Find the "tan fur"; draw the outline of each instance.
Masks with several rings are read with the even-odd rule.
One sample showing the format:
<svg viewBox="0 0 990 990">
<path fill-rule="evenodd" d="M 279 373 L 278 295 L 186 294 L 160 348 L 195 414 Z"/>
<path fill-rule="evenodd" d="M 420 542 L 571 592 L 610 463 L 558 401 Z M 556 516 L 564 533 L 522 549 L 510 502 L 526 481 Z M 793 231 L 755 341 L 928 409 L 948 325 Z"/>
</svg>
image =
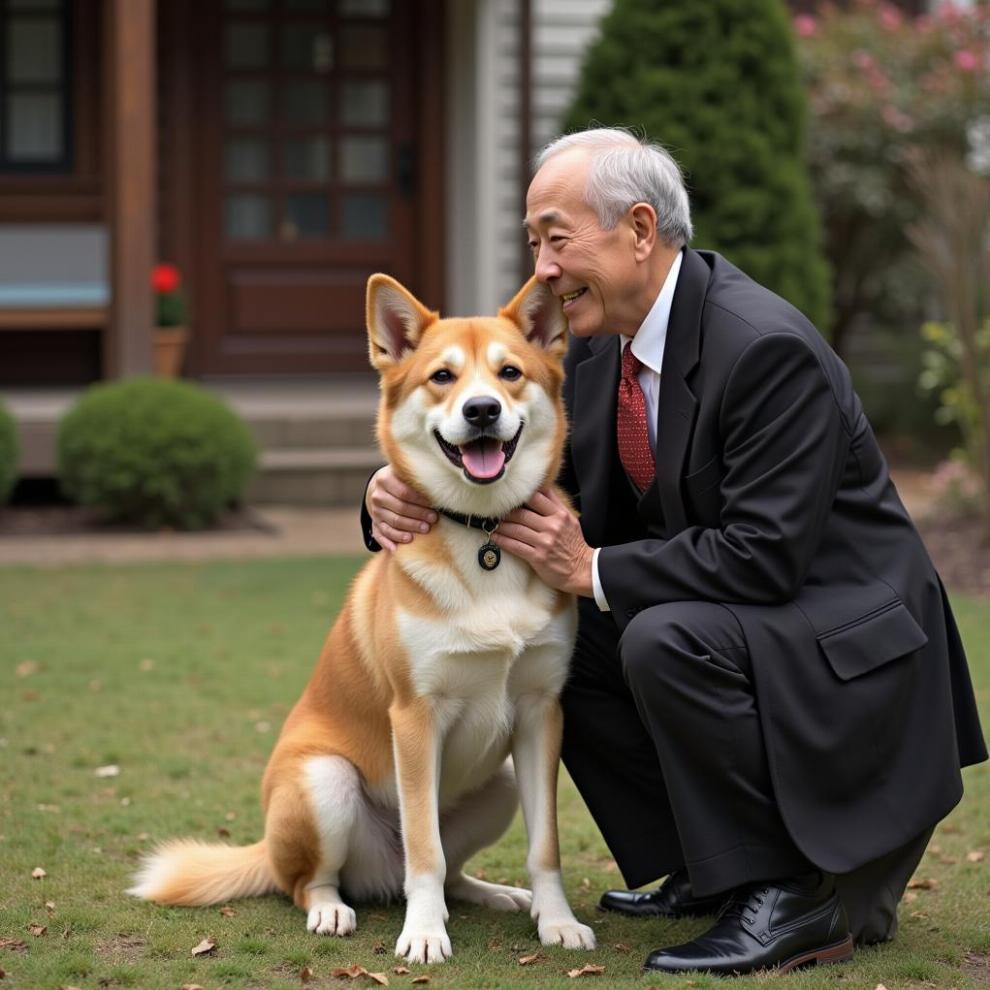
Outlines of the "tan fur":
<svg viewBox="0 0 990 990">
<path fill-rule="evenodd" d="M 370 560 L 355 578 L 303 693 L 285 721 L 262 780 L 265 839 L 244 849 L 185 841 L 167 843 L 146 861 L 131 893 L 163 904 L 206 904 L 281 889 L 309 914 L 309 930 L 340 935 L 353 930 L 354 911 L 339 898 L 342 884 L 396 896 L 392 847 L 400 818 L 408 914 L 397 952 L 413 961 L 434 961 L 449 954 L 442 895 L 445 873 L 453 891 L 482 903 L 515 909 L 528 903 L 529 892 L 479 883 L 459 874 L 473 842 L 490 841 L 511 817 L 511 774 L 502 766 L 510 749 L 513 708 L 522 698 L 539 699 L 523 751 L 530 771 L 525 796 L 540 839 L 529 858 L 543 879 L 541 934 L 545 941 L 591 947 L 591 930 L 577 924 L 559 889 L 555 794 L 562 717 L 555 696 L 563 685 L 574 626 L 574 599 L 546 588 L 526 565 L 510 557 L 491 577 L 480 570 L 475 555 L 484 535 L 444 519 L 428 534 Z M 368 281 L 369 358 L 382 377 L 378 435 L 383 454 L 400 477 L 441 506 L 485 516 L 508 511 L 499 502 L 514 494 L 518 504 L 557 475 L 566 429 L 561 400 L 564 324 L 557 303 L 531 281 L 496 318 L 441 319 L 386 275 Z M 476 394 L 492 395 L 504 405 L 506 423 L 519 422 L 516 453 L 493 484 L 468 483 L 434 439 L 434 429 L 467 429 L 461 403 Z M 449 355 L 457 355 L 456 382 L 433 380 Z M 447 837 L 456 861 L 445 864 L 441 828 L 463 830 Z M 517 381 L 502 372 L 508 363 L 523 373 Z M 353 875 L 357 866 L 377 876 Z"/>
</svg>

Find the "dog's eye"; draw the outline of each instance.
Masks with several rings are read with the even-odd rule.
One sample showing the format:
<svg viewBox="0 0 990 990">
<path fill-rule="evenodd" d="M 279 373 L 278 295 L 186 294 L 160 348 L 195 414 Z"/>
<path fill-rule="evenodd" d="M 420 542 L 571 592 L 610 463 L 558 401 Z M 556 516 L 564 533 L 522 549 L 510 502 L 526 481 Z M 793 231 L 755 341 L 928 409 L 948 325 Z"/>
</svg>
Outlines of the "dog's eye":
<svg viewBox="0 0 990 990">
<path fill-rule="evenodd" d="M 437 369 L 430 377 L 430 380 L 436 384 L 448 384 L 454 380 L 454 375 L 446 368 Z"/>
<path fill-rule="evenodd" d="M 522 371 L 515 366 L 505 365 L 498 374 L 503 379 L 509 381 L 515 381 L 522 377 Z"/>
</svg>

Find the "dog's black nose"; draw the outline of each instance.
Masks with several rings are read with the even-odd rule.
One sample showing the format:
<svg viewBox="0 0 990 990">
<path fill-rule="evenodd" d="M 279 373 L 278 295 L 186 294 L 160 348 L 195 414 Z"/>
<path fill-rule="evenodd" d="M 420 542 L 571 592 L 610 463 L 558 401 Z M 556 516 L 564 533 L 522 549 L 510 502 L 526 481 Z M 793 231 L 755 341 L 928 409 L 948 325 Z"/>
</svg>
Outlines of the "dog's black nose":
<svg viewBox="0 0 990 990">
<path fill-rule="evenodd" d="M 463 408 L 463 417 L 474 427 L 483 429 L 491 425 L 499 418 L 501 411 L 500 403 L 496 398 L 488 396 L 473 397 L 465 402 Z"/>
</svg>

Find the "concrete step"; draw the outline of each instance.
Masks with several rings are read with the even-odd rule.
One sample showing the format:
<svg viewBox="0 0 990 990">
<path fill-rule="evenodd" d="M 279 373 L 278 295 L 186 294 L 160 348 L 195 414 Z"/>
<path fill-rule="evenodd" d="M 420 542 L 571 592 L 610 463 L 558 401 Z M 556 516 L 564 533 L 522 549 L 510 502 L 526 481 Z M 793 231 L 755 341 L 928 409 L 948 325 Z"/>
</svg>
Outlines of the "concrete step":
<svg viewBox="0 0 990 990">
<path fill-rule="evenodd" d="M 249 490 L 249 501 L 258 504 L 276 504 L 306 506 L 334 506 L 357 505 L 363 496 L 368 479 L 373 471 L 383 463 L 381 455 L 376 448 L 360 448 L 314 449 L 289 449 L 267 450 L 262 452 L 258 472 Z"/>
<path fill-rule="evenodd" d="M 248 492 L 249 501 L 266 504 L 348 506 L 358 503 L 371 472 L 383 462 L 375 441 L 374 426 L 378 403 L 377 380 L 369 375 L 322 381 L 267 381 L 202 383 L 225 399 L 247 423 L 261 450 L 258 474 Z M 4 390 L 1 395 L 18 422 L 21 445 L 20 475 L 24 477 L 53 477 L 56 473 L 56 441 L 58 421 L 82 393 L 81 388 Z"/>
</svg>

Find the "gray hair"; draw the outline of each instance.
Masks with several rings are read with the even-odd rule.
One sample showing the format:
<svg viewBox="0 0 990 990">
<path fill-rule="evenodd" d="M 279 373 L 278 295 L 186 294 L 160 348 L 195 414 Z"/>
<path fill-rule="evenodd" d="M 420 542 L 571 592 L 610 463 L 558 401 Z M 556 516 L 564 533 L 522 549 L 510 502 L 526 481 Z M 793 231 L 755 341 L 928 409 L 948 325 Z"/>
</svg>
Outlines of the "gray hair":
<svg viewBox="0 0 990 990">
<path fill-rule="evenodd" d="M 550 142 L 536 155 L 535 166 L 538 170 L 551 157 L 573 148 L 587 149 L 591 157 L 585 199 L 595 211 L 603 229 L 612 230 L 635 203 L 645 202 L 656 210 L 659 236 L 669 246 L 680 247 L 689 243 L 693 235 L 688 196 L 680 168 L 671 155 L 659 144 L 641 140 L 629 131 L 621 128 L 596 128 L 565 135 Z"/>
</svg>

